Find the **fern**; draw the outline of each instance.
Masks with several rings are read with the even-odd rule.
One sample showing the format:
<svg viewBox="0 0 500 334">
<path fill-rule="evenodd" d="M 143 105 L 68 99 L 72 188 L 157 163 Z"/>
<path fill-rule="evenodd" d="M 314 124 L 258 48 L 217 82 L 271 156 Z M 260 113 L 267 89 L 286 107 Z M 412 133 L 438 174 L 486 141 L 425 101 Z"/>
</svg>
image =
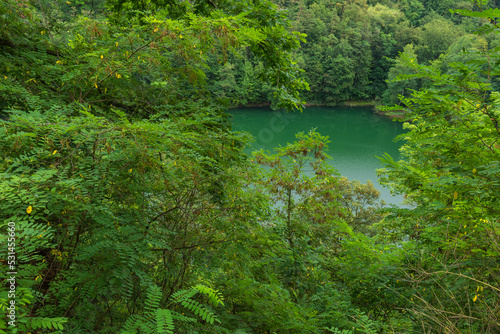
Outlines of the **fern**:
<svg viewBox="0 0 500 334">
<path fill-rule="evenodd" d="M 144 312 L 140 315 L 133 315 L 128 318 L 120 332 L 122 334 L 127 334 L 138 333 L 153 334 L 173 334 L 175 327 L 174 321 L 187 323 L 196 322 L 195 318 L 189 317 L 172 310 L 161 308 L 160 303 L 162 296 L 162 290 L 158 287 L 154 285 L 149 287 L 145 301 Z M 178 291 L 172 295 L 172 302 L 171 307 L 175 304 L 180 304 L 192 313 L 208 323 L 212 325 L 215 321 L 220 322 L 212 311 L 201 303 L 192 298 L 199 293 L 207 297 L 210 303 L 216 306 L 222 303 L 222 296 L 217 291 L 202 285 L 198 285 L 192 288 Z"/>
<path fill-rule="evenodd" d="M 146 301 L 145 302 L 145 312 L 150 313 L 150 312 L 154 312 L 159 306 L 160 300 L 162 296 L 162 292 L 160 288 L 156 286 L 151 286 L 153 287 L 150 287 L 147 293 Z"/>
<path fill-rule="evenodd" d="M 194 296 L 195 295 L 197 291 L 193 289 L 189 289 L 187 290 L 182 290 L 178 291 L 172 295 L 173 302 L 175 303 L 179 303 Z"/>
<path fill-rule="evenodd" d="M 160 334 L 173 334 L 174 326 L 173 318 L 170 310 L 166 309 L 157 309 L 156 313 L 157 333 Z"/>
<path fill-rule="evenodd" d="M 367 315 L 360 311 L 355 309 L 354 312 L 356 315 L 354 319 L 359 327 L 351 330 L 346 330 L 348 329 L 341 330 L 337 328 L 324 328 L 328 331 L 337 334 L 352 334 L 356 333 L 371 334 L 377 334 L 378 332 L 376 328 L 378 323 L 370 319 Z"/>
<path fill-rule="evenodd" d="M 340 330 L 337 328 L 326 328 L 324 329 L 332 333 L 337 334 L 353 334 L 353 331 L 351 330 Z"/>
<path fill-rule="evenodd" d="M 67 322 L 69 320 L 66 318 L 61 317 L 53 318 L 43 318 L 40 317 L 36 318 L 30 318 L 29 321 L 29 325 L 33 330 L 40 329 L 61 330 L 65 329 L 64 328 L 63 324 Z"/>
<path fill-rule="evenodd" d="M 376 156 L 377 160 L 378 158 L 382 164 L 387 168 L 393 168 L 397 169 L 401 167 L 401 165 L 394 160 L 391 156 L 391 155 L 385 152 L 381 157 Z"/>
<path fill-rule="evenodd" d="M 356 310 L 355 311 L 357 317 L 356 321 L 361 328 L 359 331 L 365 334 L 377 334 L 378 332 L 376 328 L 377 323 L 371 320 L 367 315 L 360 311 Z"/>
<path fill-rule="evenodd" d="M 192 300 L 188 299 L 181 302 L 181 305 L 191 311 L 196 315 L 200 316 L 203 320 L 211 323 L 211 325 L 214 321 L 212 316 L 213 314 L 208 310 L 204 308 L 203 307 L 199 302 Z"/>
<path fill-rule="evenodd" d="M 123 326 L 123 328 L 120 332 L 120 334 L 132 334 L 136 333 L 137 330 L 143 320 L 141 316 L 136 315 L 132 315 L 128 317 Z"/>
<path fill-rule="evenodd" d="M 182 314 L 172 310 L 171 313 L 173 319 L 175 320 L 179 320 L 180 322 L 187 323 L 193 323 L 197 321 L 195 318 L 186 316 Z"/>
<path fill-rule="evenodd" d="M 206 295 L 209 299 L 210 303 L 215 306 L 217 306 L 220 304 L 224 306 L 223 299 L 223 297 L 221 293 L 209 287 L 199 284 L 193 288 L 202 294 Z"/>
</svg>

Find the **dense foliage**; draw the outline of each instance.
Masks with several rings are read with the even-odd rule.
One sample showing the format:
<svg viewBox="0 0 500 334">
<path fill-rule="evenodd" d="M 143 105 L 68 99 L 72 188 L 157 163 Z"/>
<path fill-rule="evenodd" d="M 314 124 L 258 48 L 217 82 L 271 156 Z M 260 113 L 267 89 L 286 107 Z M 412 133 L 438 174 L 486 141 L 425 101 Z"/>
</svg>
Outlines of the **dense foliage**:
<svg viewBox="0 0 500 334">
<path fill-rule="evenodd" d="M 301 48 L 294 52 L 297 63 L 306 71 L 301 75 L 309 84 L 310 90 L 303 94 L 309 104 L 330 104 L 335 105 L 351 101 L 375 101 L 390 104 L 398 104 L 397 95 L 401 93 L 401 87 L 386 84 L 386 80 L 395 77 L 393 72 L 398 71 L 397 57 L 411 44 L 415 53 L 421 63 L 425 64 L 437 60 L 443 54 L 457 54 L 465 47 L 481 44 L 491 48 L 499 44 L 496 33 L 483 37 L 489 42 L 470 42 L 476 39 L 472 32 L 485 22 L 474 18 L 450 14 L 449 9 L 461 9 L 472 10 L 480 8 L 469 1 L 441 0 L 437 1 L 413 0 L 319 0 L 315 1 L 299 0 L 295 1 L 281 0 L 276 3 L 285 11 L 290 19 L 291 28 L 307 35 L 307 43 L 301 42 Z M 213 66 L 208 78 L 214 83 L 210 89 L 216 94 L 226 97 L 230 105 L 262 104 L 270 101 L 270 85 L 257 85 L 252 77 L 262 72 L 262 63 L 245 52 L 241 52 L 238 56 L 232 57 L 222 66 Z M 482 8 L 499 8 L 495 0 L 483 5 Z"/>
<path fill-rule="evenodd" d="M 417 0 L 391 1 L 242 1 L 90 1 L 6 0 L 0 3 L 0 243 L 1 247 L 0 332 L 35 333 L 494 333 L 500 332 L 499 144 L 500 96 L 496 91 L 499 66 L 495 17 L 500 17 L 494 3 Z M 327 165 L 327 138 L 313 131 L 297 134 L 297 140 L 272 152 L 243 153 L 250 136 L 232 131 L 224 106 L 266 102 L 291 109 L 303 106 L 302 94 L 310 101 L 323 103 L 379 98 L 401 104 L 393 109 L 406 120 L 402 162 L 383 155 L 382 179 L 409 202 L 405 208 L 382 209 L 374 185 L 348 181 Z M 3 316 L 11 302 L 11 286 L 15 287 L 16 321 Z M 15 226 L 15 246 L 11 246 L 12 222 Z M 11 268 L 9 253 L 15 252 L 15 268 Z M 14 285 L 8 271 L 16 269 Z M 451 6 L 459 8 L 454 15 L 448 11 Z"/>
<path fill-rule="evenodd" d="M 494 89 L 494 77 L 498 75 L 498 47 L 490 51 L 473 49 L 462 55 L 469 60 L 463 63 L 444 57 L 442 62 L 446 64 L 446 73 L 442 73 L 443 64 L 438 62 L 428 66 L 419 65 L 416 59 L 407 54 L 401 60 L 412 73 L 400 74 L 396 80 L 404 82 L 422 80 L 427 88 L 412 93 L 410 97 L 400 99 L 405 106 L 406 116 L 412 121 L 404 124 L 411 131 L 403 136 L 406 142 L 401 151 L 404 156 L 404 161 L 395 162 L 389 158 L 382 159 L 387 165 L 384 178 L 398 193 L 406 194 L 408 201 L 415 207 L 410 210 L 396 210 L 378 225 L 384 231 L 380 236 L 397 243 L 405 243 L 419 249 L 419 253 L 409 253 L 406 257 L 405 273 L 409 284 L 415 289 L 414 312 L 419 318 L 425 317 L 429 330 L 436 328 L 445 328 L 453 332 L 471 332 L 488 333 L 499 331 L 500 279 L 499 259 L 500 195 L 500 129 L 499 94 Z M 458 11 L 463 14 L 488 18 L 499 10 L 479 12 Z"/>
</svg>

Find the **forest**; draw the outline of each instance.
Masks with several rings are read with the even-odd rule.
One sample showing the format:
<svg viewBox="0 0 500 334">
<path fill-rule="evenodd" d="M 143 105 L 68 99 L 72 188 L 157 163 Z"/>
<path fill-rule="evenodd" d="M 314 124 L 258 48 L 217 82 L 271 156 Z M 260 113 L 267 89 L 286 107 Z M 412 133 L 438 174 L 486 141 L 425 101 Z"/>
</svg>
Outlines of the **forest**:
<svg viewBox="0 0 500 334">
<path fill-rule="evenodd" d="M 410 89 L 419 89 L 420 85 L 414 82 L 404 85 L 387 83 L 407 70 L 400 60 L 402 52 L 423 64 L 435 63 L 443 72 L 450 61 L 466 61 L 462 53 L 463 48 L 481 50 L 485 47 L 491 49 L 500 45 L 498 34 L 485 34 L 480 37 L 473 33 L 482 25 L 477 18 L 451 14 L 449 9 L 479 10 L 471 1 L 442 0 L 346 1 L 325 0 L 313 1 L 302 0 L 292 1 L 277 1 L 278 6 L 288 11 L 291 29 L 307 35 L 307 42 L 301 42 L 301 47 L 293 51 L 293 58 L 304 71 L 301 76 L 310 86 L 302 95 L 309 105 L 340 105 L 345 103 L 360 102 L 393 105 L 399 103 L 398 94 L 408 95 Z M 212 70 L 208 74 L 215 84 L 210 89 L 215 96 L 224 97 L 230 105 L 264 104 L 272 100 L 272 85 L 258 85 L 254 76 L 262 72 L 263 63 L 244 51 L 230 58 L 221 66 L 211 66 Z M 495 1 L 487 8 L 498 8 Z"/>
<path fill-rule="evenodd" d="M 0 333 L 219 333 L 234 334 L 311 333 L 364 334 L 387 333 L 500 333 L 500 94 L 497 87 L 500 70 L 499 9 L 495 0 L 190 0 L 3 0 L 0 4 L 0 277 Z M 233 132 L 228 107 L 262 105 L 291 112 L 307 112 L 307 105 L 338 105 L 344 103 L 377 103 L 385 113 L 397 115 L 407 131 L 402 136 L 401 161 L 387 155 L 381 156 L 380 180 L 395 193 L 403 195 L 407 206 L 384 206 L 374 186 L 342 177 L 328 162 L 328 138 L 313 130 L 295 135 L 297 140 L 271 152 L 244 153 L 252 138 L 247 132 Z M 310 176 L 302 173 L 306 166 L 314 171 Z"/>
</svg>

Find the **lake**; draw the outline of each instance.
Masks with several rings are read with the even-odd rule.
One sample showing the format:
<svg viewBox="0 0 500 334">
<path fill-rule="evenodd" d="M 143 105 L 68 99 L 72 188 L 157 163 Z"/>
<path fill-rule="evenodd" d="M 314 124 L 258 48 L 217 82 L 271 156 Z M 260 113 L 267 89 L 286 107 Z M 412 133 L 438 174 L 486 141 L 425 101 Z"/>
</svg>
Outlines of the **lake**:
<svg viewBox="0 0 500 334">
<path fill-rule="evenodd" d="M 371 180 L 376 188 L 381 192 L 381 196 L 388 204 L 398 204 L 402 202 L 402 196 L 391 196 L 389 190 L 380 185 L 377 179 L 376 170 L 383 167 L 375 156 L 382 156 L 386 151 L 397 161 L 399 157 L 399 148 L 403 142 L 394 142 L 393 139 L 398 135 L 404 133 L 401 123 L 393 121 L 385 117 L 375 114 L 373 109 L 369 107 L 308 107 L 302 113 L 296 112 L 273 111 L 267 108 L 249 108 L 233 109 L 229 111 L 233 118 L 233 129 L 237 131 L 247 131 L 256 138 L 249 151 L 262 149 L 272 151 L 277 147 L 295 141 L 295 134 L 299 132 L 307 132 L 314 128 L 321 134 L 328 136 L 330 140 L 328 154 L 332 157 L 331 164 L 343 175 L 351 180 L 355 179 L 364 182 Z"/>
</svg>

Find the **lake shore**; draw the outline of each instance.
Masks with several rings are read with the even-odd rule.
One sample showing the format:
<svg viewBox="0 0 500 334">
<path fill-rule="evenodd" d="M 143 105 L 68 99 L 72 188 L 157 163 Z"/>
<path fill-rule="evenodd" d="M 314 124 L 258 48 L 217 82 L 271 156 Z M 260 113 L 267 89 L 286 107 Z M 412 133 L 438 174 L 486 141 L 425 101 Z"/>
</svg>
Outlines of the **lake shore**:
<svg viewBox="0 0 500 334">
<path fill-rule="evenodd" d="M 367 101 L 346 101 L 338 103 L 308 102 L 304 105 L 305 108 L 314 107 L 372 107 L 375 113 L 376 114 L 392 119 L 404 119 L 406 114 L 403 109 L 398 110 L 386 111 L 380 109 L 384 106 L 380 102 L 373 100 Z M 242 106 L 234 106 L 229 108 L 229 110 L 237 109 L 254 108 L 271 108 L 271 102 L 261 102 L 263 103 L 249 104 Z"/>
<path fill-rule="evenodd" d="M 379 115 L 393 119 L 404 119 L 406 115 L 406 113 L 403 109 L 399 110 L 395 110 L 387 111 L 379 109 L 377 106 L 373 109 L 375 109 L 375 113 Z"/>
</svg>

